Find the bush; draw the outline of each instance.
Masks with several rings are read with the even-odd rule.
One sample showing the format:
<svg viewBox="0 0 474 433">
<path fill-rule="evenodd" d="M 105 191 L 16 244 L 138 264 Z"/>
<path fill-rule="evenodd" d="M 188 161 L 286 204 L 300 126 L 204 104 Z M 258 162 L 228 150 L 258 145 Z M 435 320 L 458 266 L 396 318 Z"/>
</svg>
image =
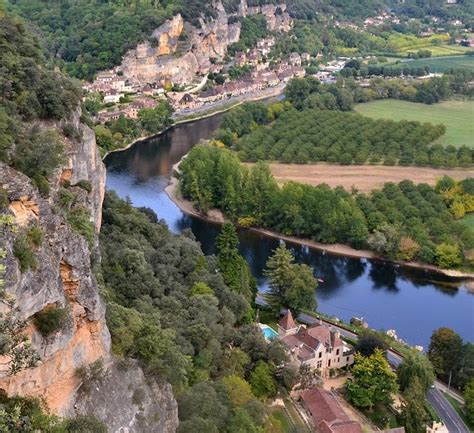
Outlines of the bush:
<svg viewBox="0 0 474 433">
<path fill-rule="evenodd" d="M 92 191 L 92 185 L 90 181 L 89 180 L 81 179 L 83 180 L 79 180 L 75 185 L 72 186 L 76 186 L 79 187 L 83 189 L 89 193 Z"/>
<path fill-rule="evenodd" d="M 38 189 L 40 193 L 43 197 L 47 197 L 48 196 L 50 191 L 50 187 L 48 181 L 45 176 L 38 174 L 33 177 L 33 183 Z"/>
<path fill-rule="evenodd" d="M 0 188 L 0 210 L 5 209 L 9 206 L 9 200 L 7 191 L 1 187 Z"/>
<path fill-rule="evenodd" d="M 19 235 L 15 240 L 13 246 L 13 252 L 15 256 L 19 261 L 20 266 L 20 270 L 22 273 L 27 271 L 29 269 L 35 269 L 37 263 L 30 243 L 25 235 Z"/>
<path fill-rule="evenodd" d="M 41 228 L 37 226 L 33 226 L 35 227 L 32 227 L 28 230 L 26 235 L 30 243 L 34 245 L 35 247 L 39 247 L 42 243 L 43 239 L 43 232 Z"/>
<path fill-rule="evenodd" d="M 36 327 L 43 337 L 46 337 L 60 330 L 64 325 L 66 321 L 68 316 L 68 312 L 67 308 L 59 307 L 50 307 L 43 310 L 36 315 L 34 319 L 34 323 Z"/>
<path fill-rule="evenodd" d="M 66 432 L 69 433 L 107 433 L 107 427 L 103 422 L 92 416 L 88 415 L 86 416 L 79 416 L 75 418 L 66 420 L 63 425 Z"/>
<path fill-rule="evenodd" d="M 81 206 L 72 210 L 68 216 L 68 221 L 72 229 L 78 233 L 85 237 L 88 242 L 89 246 L 92 246 L 94 241 L 94 235 L 95 233 L 94 226 L 90 220 L 90 215 L 87 209 Z"/>
</svg>

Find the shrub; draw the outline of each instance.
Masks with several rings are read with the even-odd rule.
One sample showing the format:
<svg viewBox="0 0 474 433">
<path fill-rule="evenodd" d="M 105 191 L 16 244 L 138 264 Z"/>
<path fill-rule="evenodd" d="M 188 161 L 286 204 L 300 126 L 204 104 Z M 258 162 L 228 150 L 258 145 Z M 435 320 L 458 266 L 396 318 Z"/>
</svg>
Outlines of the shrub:
<svg viewBox="0 0 474 433">
<path fill-rule="evenodd" d="M 43 197 L 47 197 L 48 196 L 50 191 L 50 187 L 48 181 L 45 176 L 38 174 L 33 177 L 33 182 L 34 184 L 38 189 L 40 193 Z"/>
<path fill-rule="evenodd" d="M 73 139 L 79 142 L 82 138 L 82 136 L 79 130 L 73 125 L 68 123 L 69 124 L 64 125 L 63 128 L 63 132 L 65 136 L 71 139 Z"/>
<path fill-rule="evenodd" d="M 68 216 L 68 221 L 72 229 L 86 238 L 86 239 L 91 247 L 94 241 L 94 235 L 95 233 L 94 226 L 90 220 L 90 215 L 87 209 L 81 206 L 72 210 Z"/>
<path fill-rule="evenodd" d="M 7 191 L 1 187 L 0 188 L 0 211 L 1 209 L 5 209 L 7 208 L 9 204 L 9 200 Z"/>
<path fill-rule="evenodd" d="M 59 202 L 62 208 L 67 209 L 71 208 L 70 207 L 73 203 L 75 199 L 75 195 L 71 192 L 64 188 L 62 188 L 59 193 Z"/>
<path fill-rule="evenodd" d="M 66 321 L 68 316 L 68 312 L 67 308 L 59 307 L 50 307 L 43 310 L 36 315 L 34 319 L 34 323 L 36 327 L 43 337 L 46 337 L 60 330 L 64 325 Z"/>
<path fill-rule="evenodd" d="M 20 270 L 22 273 L 27 271 L 29 268 L 34 269 L 36 266 L 36 260 L 30 243 L 25 235 L 19 235 L 15 240 L 13 246 L 13 252 L 15 256 L 19 261 L 20 266 Z"/>
<path fill-rule="evenodd" d="M 79 187 L 83 189 L 89 193 L 92 191 L 92 185 L 90 181 L 83 179 L 81 180 L 80 180 L 74 185 L 72 186 L 76 186 Z"/>
<path fill-rule="evenodd" d="M 28 230 L 26 235 L 28 239 L 28 241 L 36 247 L 38 247 L 42 244 L 43 238 L 43 232 L 41 228 L 37 226 L 33 226 L 35 227 L 32 227 Z"/>
<path fill-rule="evenodd" d="M 63 427 L 67 433 L 92 433 L 90 432 L 99 433 L 107 433 L 107 428 L 105 424 L 101 421 L 94 417 L 89 415 L 85 416 L 79 416 L 75 418 L 64 421 Z"/>
</svg>

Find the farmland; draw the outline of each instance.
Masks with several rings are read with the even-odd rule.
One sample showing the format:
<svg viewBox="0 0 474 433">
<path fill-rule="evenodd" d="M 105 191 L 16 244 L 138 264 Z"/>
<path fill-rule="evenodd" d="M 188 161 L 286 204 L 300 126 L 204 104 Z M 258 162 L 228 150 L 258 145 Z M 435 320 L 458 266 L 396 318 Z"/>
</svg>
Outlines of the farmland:
<svg viewBox="0 0 474 433">
<path fill-rule="evenodd" d="M 446 56 L 448 54 L 444 53 L 445 57 L 435 57 L 423 59 L 411 60 L 406 60 L 403 62 L 415 67 L 429 67 L 430 72 L 434 72 L 441 73 L 445 72 L 451 69 L 468 69 L 474 72 L 474 56 L 459 55 L 453 56 Z M 443 47 L 433 47 L 437 49 L 441 49 Z"/>
<path fill-rule="evenodd" d="M 383 187 L 384 183 L 389 182 L 398 183 L 405 179 L 409 179 L 416 183 L 427 183 L 433 186 L 442 175 L 448 175 L 459 180 L 474 175 L 473 170 L 461 170 L 435 169 L 431 168 L 373 165 L 361 165 L 341 166 L 322 163 L 314 164 L 291 164 L 271 163 L 270 168 L 273 175 L 279 184 L 289 181 L 294 181 L 311 185 L 317 185 L 321 183 L 326 183 L 332 187 L 341 186 L 348 191 L 355 187 L 362 192 L 366 192 Z M 474 217 L 471 222 L 474 223 Z"/>
<path fill-rule="evenodd" d="M 474 101 L 448 101 L 432 105 L 428 105 L 397 100 L 382 100 L 357 105 L 355 109 L 360 114 L 374 118 L 382 118 L 396 120 L 414 120 L 422 122 L 429 122 L 433 124 L 444 124 L 446 127 L 446 133 L 436 141 L 444 145 L 453 145 L 457 147 L 464 145 L 474 148 L 474 128 L 473 124 L 474 108 Z"/>
</svg>

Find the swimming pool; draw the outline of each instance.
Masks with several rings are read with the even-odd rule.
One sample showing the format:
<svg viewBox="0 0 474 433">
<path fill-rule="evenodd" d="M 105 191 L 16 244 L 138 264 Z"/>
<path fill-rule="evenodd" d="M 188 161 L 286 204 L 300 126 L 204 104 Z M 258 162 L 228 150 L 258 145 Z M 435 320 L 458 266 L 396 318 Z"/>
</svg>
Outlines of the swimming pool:
<svg viewBox="0 0 474 433">
<path fill-rule="evenodd" d="M 278 337 L 278 333 L 267 325 L 262 325 L 264 326 L 261 326 L 265 339 L 270 340 L 272 340 Z"/>
</svg>

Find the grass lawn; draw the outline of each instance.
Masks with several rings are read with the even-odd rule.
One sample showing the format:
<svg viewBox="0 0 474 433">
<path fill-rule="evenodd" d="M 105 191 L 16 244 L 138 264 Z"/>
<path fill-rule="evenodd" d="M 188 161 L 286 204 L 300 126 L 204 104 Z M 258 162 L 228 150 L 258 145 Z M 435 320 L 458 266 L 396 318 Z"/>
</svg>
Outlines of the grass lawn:
<svg viewBox="0 0 474 433">
<path fill-rule="evenodd" d="M 440 56 L 441 55 L 446 57 L 436 57 L 403 61 L 411 66 L 428 66 L 432 73 L 442 73 L 452 68 L 458 69 L 460 68 L 474 71 L 474 56 L 460 55 L 451 55 L 460 53 L 456 52 L 449 52 L 449 49 L 442 47 L 435 47 L 440 50 L 432 55 Z"/>
<path fill-rule="evenodd" d="M 460 221 L 467 226 L 473 231 L 474 231 L 474 213 L 470 213 L 462 218 Z"/>
<path fill-rule="evenodd" d="M 468 427 L 469 427 L 470 431 L 474 431 L 474 425 L 473 425 L 469 423 L 463 410 L 462 409 L 462 405 L 457 400 L 453 398 L 448 394 L 443 392 L 443 393 L 445 397 L 463 420 Z"/>
<path fill-rule="evenodd" d="M 375 118 L 382 118 L 391 119 L 396 121 L 403 120 L 413 120 L 423 122 L 429 122 L 435 124 L 444 124 L 446 127 L 446 134 L 441 137 L 438 142 L 444 145 L 453 145 L 457 147 L 464 145 L 474 148 L 474 101 L 447 101 L 436 104 L 430 105 L 405 101 L 388 99 L 359 104 L 355 108 L 356 111 L 363 115 Z"/>
<path fill-rule="evenodd" d="M 283 408 L 279 408 L 277 409 L 272 410 L 271 415 L 272 418 L 278 421 L 279 425 L 281 426 L 282 432 L 286 433 L 290 433 L 291 431 L 290 429 L 291 423 L 287 416 Z"/>
<path fill-rule="evenodd" d="M 398 427 L 398 423 L 395 415 L 390 409 L 382 405 L 376 405 L 371 411 L 367 410 L 362 410 L 362 413 L 371 421 L 381 429 L 394 428 Z"/>
</svg>

